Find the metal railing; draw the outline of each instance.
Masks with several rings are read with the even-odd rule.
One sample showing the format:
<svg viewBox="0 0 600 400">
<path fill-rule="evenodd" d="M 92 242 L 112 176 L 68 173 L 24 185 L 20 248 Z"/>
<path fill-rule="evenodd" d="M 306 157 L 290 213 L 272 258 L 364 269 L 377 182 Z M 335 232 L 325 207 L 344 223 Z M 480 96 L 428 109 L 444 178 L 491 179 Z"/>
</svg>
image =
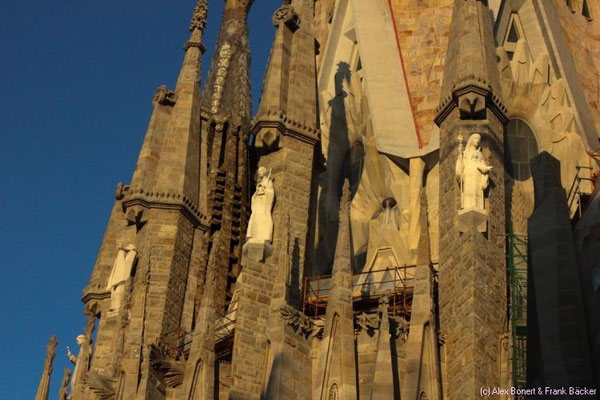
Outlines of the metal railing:
<svg viewBox="0 0 600 400">
<path fill-rule="evenodd" d="M 570 213 L 573 208 L 574 203 L 577 202 L 577 209 L 578 217 L 580 218 L 583 212 L 584 205 L 582 199 L 582 195 L 590 195 L 593 191 L 593 187 L 595 179 L 593 175 L 593 168 L 590 166 L 582 166 L 576 165 L 576 175 L 570 188 L 568 193 L 567 200 L 569 211 Z M 582 190 L 582 182 L 590 182 L 590 186 L 592 187 L 592 190 Z M 582 170 L 589 170 L 591 176 L 587 177 L 582 175 Z"/>
<path fill-rule="evenodd" d="M 410 315 L 413 297 L 415 265 L 402 266 L 363 272 L 353 274 L 352 297 L 354 304 L 360 309 L 377 308 L 378 299 L 384 295 L 390 295 L 390 315 L 402 315 L 408 319 Z M 325 314 L 331 288 L 331 281 L 332 275 L 321 275 L 305 278 L 304 282 L 302 312 L 313 319 Z"/>
</svg>

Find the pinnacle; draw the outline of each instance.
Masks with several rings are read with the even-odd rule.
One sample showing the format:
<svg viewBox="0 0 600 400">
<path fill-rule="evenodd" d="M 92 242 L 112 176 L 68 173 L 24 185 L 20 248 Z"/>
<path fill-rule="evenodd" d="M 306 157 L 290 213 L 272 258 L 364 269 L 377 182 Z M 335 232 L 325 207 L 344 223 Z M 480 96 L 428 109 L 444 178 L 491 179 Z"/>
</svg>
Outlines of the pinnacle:
<svg viewBox="0 0 600 400">
<path fill-rule="evenodd" d="M 207 18 L 208 8 L 207 0 L 199 0 L 195 8 L 190 25 L 189 30 L 192 32 L 197 29 L 200 30 L 204 30 Z"/>
</svg>

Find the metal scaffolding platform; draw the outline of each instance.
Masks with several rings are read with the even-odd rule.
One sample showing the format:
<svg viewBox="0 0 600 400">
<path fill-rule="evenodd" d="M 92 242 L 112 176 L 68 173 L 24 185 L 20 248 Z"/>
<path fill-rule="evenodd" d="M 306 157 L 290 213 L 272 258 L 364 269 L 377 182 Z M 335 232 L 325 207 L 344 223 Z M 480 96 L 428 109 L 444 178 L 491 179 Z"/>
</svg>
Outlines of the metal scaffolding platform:
<svg viewBox="0 0 600 400">
<path fill-rule="evenodd" d="M 508 268 L 510 288 L 510 316 L 512 340 L 512 380 L 515 387 L 522 388 L 526 388 L 527 342 L 527 270 L 528 256 L 527 237 L 514 234 L 511 226 L 508 237 Z"/>
<path fill-rule="evenodd" d="M 385 295 L 390 295 L 390 316 L 403 316 L 408 322 L 410 318 L 414 287 L 415 265 L 411 266 L 403 266 L 358 273 L 353 274 L 353 281 L 352 294 L 354 310 L 359 313 L 377 309 L 379 298 Z M 302 312 L 309 317 L 318 318 L 325 314 L 331 288 L 331 275 L 322 275 L 305 278 L 303 295 Z"/>
</svg>

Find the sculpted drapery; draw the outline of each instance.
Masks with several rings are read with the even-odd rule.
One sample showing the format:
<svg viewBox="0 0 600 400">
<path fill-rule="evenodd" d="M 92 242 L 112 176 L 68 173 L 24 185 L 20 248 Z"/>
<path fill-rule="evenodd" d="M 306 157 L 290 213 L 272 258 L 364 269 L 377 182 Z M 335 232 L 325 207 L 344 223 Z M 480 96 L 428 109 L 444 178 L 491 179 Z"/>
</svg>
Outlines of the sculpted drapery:
<svg viewBox="0 0 600 400">
<path fill-rule="evenodd" d="M 257 172 L 257 184 L 255 193 L 252 197 L 251 206 L 252 211 L 247 230 L 247 238 L 249 243 L 258 243 L 271 242 L 273 233 L 273 220 L 271 214 L 275 196 L 271 174 L 266 168 L 260 167 Z"/>
<path fill-rule="evenodd" d="M 487 165 L 483 157 L 481 145 L 481 135 L 477 133 L 470 135 L 463 152 L 462 145 L 462 137 L 459 137 L 459 155 L 456 164 L 456 173 L 461 189 L 461 210 L 474 209 L 484 211 L 484 192 L 487 188 L 489 184 L 489 173 L 493 167 Z"/>
</svg>

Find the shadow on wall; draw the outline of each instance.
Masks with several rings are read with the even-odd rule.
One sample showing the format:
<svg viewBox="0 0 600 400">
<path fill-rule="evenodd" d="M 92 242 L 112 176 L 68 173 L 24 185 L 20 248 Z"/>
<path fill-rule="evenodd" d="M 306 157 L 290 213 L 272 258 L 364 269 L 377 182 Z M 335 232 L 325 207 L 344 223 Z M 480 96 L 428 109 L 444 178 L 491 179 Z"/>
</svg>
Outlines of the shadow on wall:
<svg viewBox="0 0 600 400">
<path fill-rule="evenodd" d="M 345 98 L 349 95 L 343 89 L 343 80 L 350 82 L 352 72 L 348 63 L 340 62 L 337 66 L 337 71 L 334 77 L 335 95 L 329 102 L 331 115 L 329 131 L 330 135 L 327 158 L 327 170 L 319 178 L 319 183 L 321 195 L 318 201 L 318 232 L 319 236 L 316 248 L 316 254 L 315 261 L 319 263 L 314 266 L 314 274 L 325 274 L 331 272 L 338 231 L 338 216 L 341 191 L 341 183 L 346 176 L 344 176 L 344 159 L 349 148 L 348 122 L 346 118 Z M 351 195 L 355 195 L 355 189 Z"/>
</svg>

